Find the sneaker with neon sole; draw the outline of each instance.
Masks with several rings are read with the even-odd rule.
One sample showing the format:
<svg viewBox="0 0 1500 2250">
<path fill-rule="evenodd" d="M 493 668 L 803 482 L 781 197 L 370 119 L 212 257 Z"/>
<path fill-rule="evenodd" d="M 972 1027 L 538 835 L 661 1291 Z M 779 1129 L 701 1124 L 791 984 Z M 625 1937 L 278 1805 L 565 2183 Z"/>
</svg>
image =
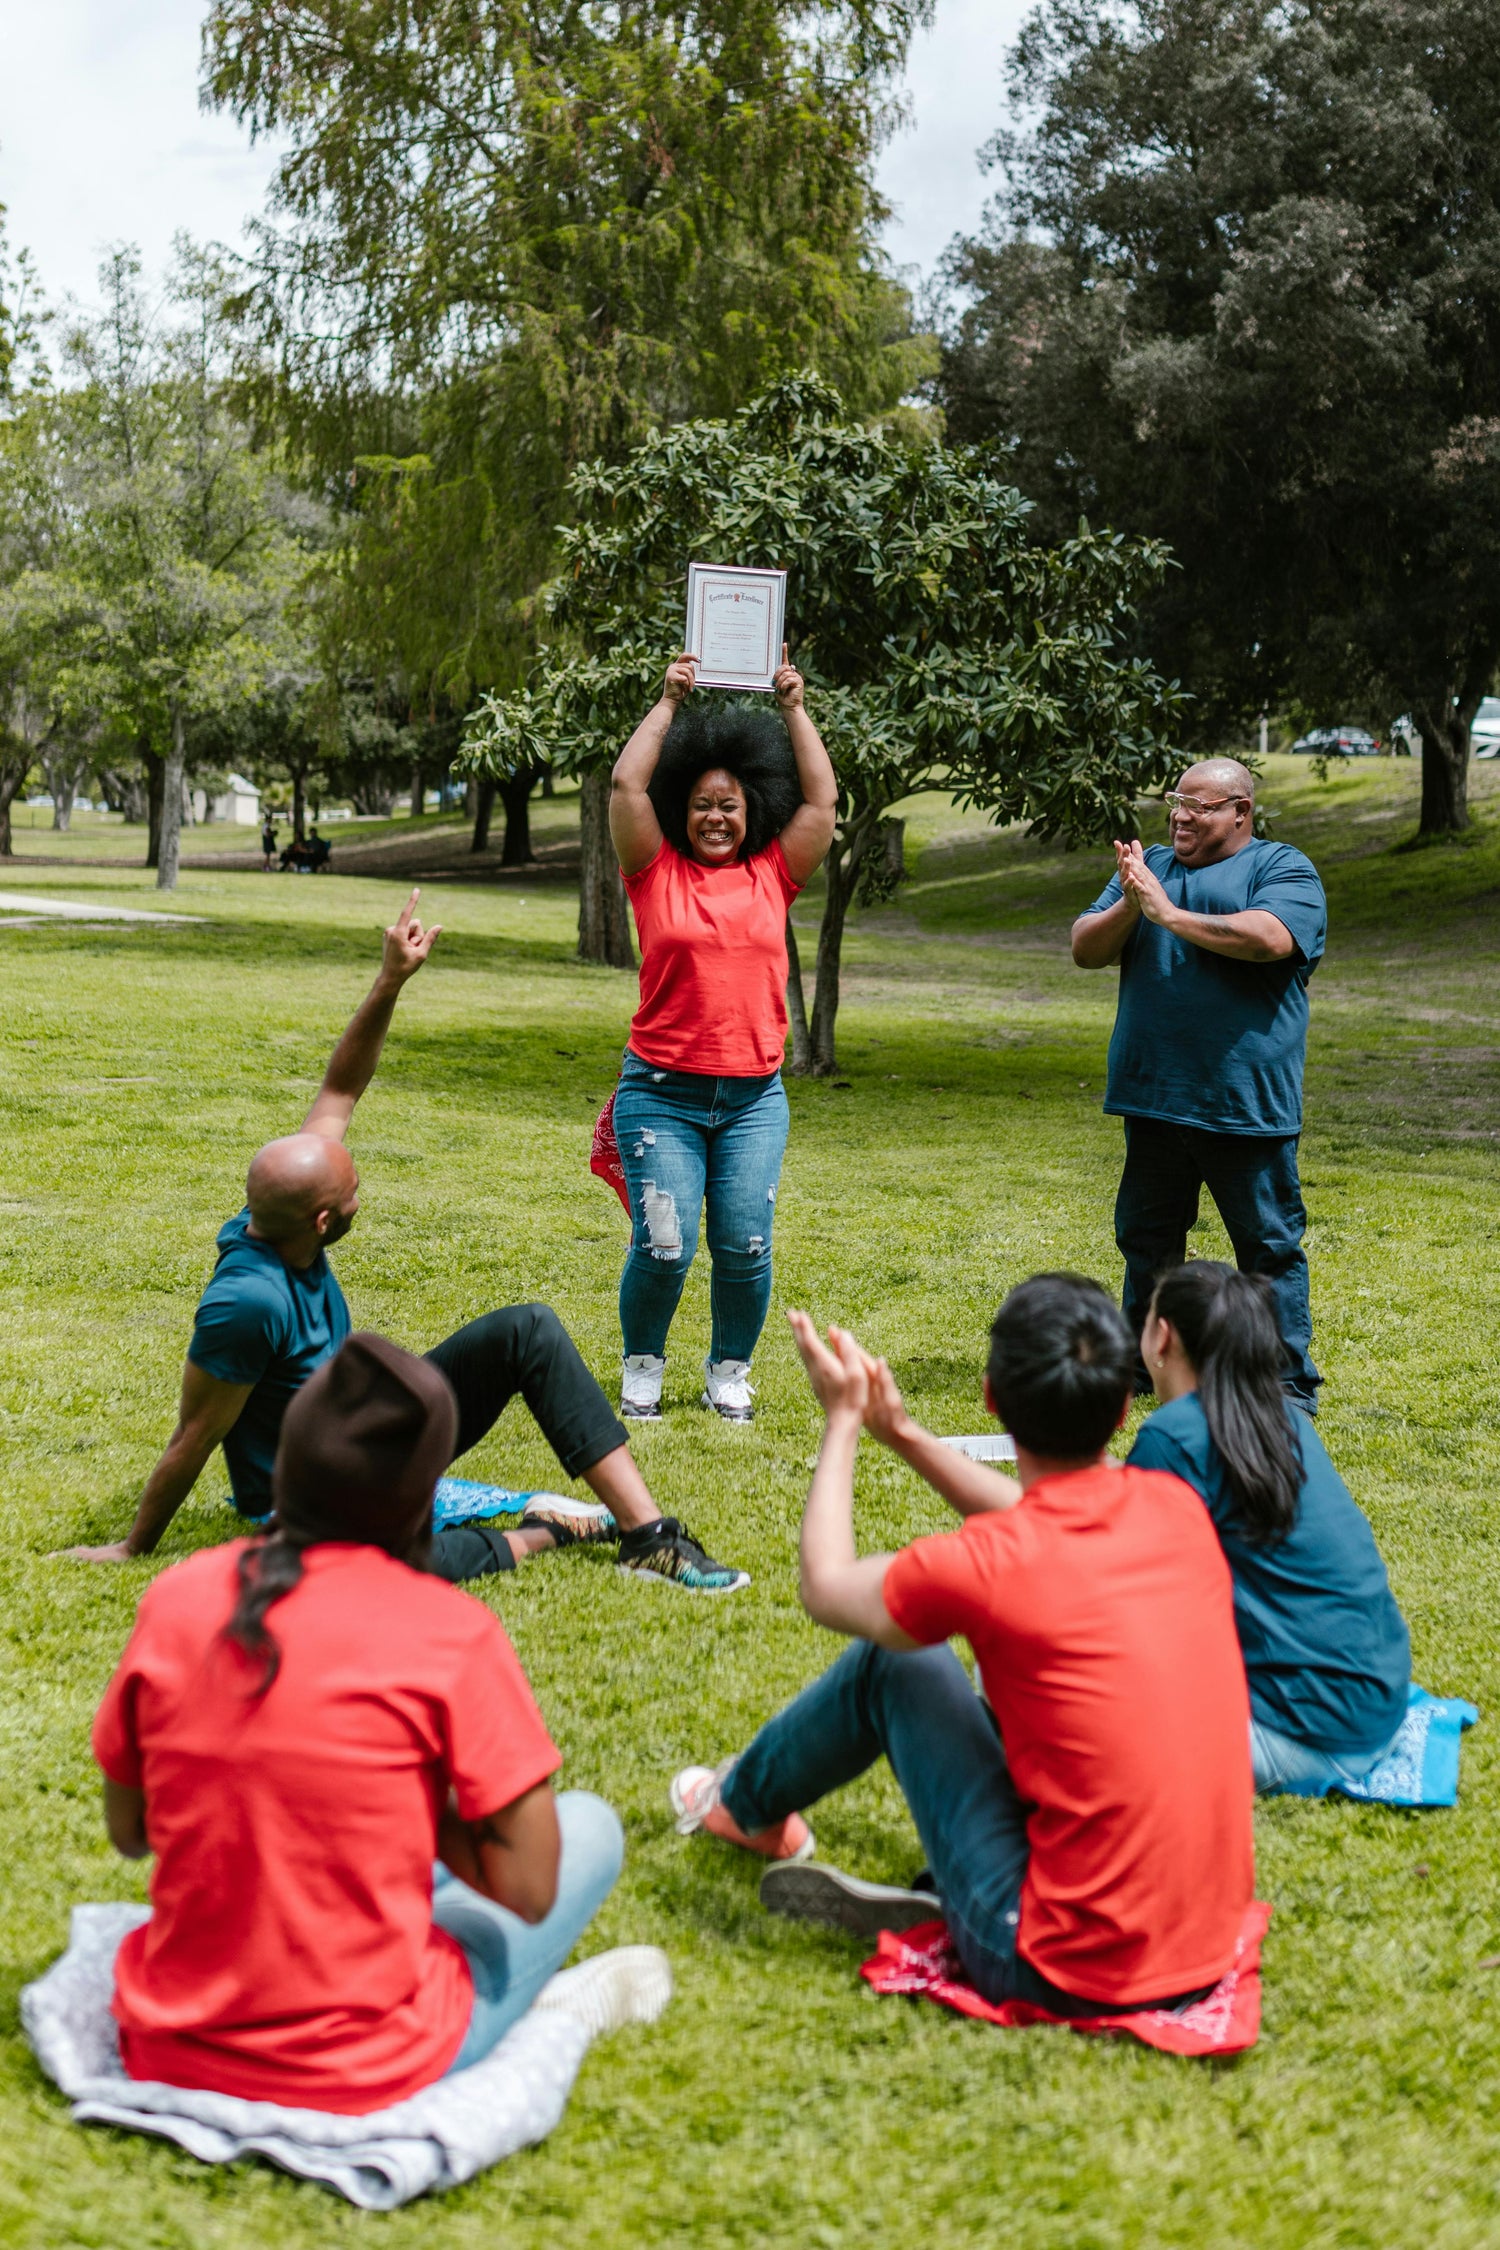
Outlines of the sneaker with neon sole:
<svg viewBox="0 0 1500 2250">
<path fill-rule="evenodd" d="M 688 1835 L 701 1830 L 762 1857 L 778 1861 L 795 1862 L 809 1859 L 815 1850 L 815 1838 L 801 1813 L 792 1812 L 779 1822 L 754 1833 L 744 1831 L 721 1802 L 721 1786 L 735 1762 L 731 1759 L 717 1769 L 694 1765 L 680 1770 L 670 1783 L 669 1796 L 679 1834 Z"/>
<path fill-rule="evenodd" d="M 716 1562 L 678 1519 L 663 1516 L 654 1523 L 622 1534 L 619 1545 L 618 1566 L 623 1572 L 656 1579 L 690 1592 L 715 1594 L 736 1591 L 750 1584 L 749 1573 Z"/>
<path fill-rule="evenodd" d="M 558 1550 L 577 1544 L 612 1542 L 618 1537 L 618 1525 L 612 1512 L 602 1503 L 583 1502 L 572 1497 L 546 1493 L 532 1495 L 524 1507 L 518 1529 L 543 1528 L 550 1532 Z"/>
</svg>

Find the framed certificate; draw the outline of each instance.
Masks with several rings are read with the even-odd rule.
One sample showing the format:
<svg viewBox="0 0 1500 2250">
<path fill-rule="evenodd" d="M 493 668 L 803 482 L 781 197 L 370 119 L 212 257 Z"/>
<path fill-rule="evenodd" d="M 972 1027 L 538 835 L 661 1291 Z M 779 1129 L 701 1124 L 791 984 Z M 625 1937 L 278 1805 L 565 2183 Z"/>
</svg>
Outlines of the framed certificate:
<svg viewBox="0 0 1500 2250">
<path fill-rule="evenodd" d="M 776 671 L 780 668 L 784 631 L 786 572 L 779 569 L 719 567 L 695 562 L 688 567 L 685 649 L 697 659 L 697 684 L 701 686 L 771 692 Z"/>
</svg>

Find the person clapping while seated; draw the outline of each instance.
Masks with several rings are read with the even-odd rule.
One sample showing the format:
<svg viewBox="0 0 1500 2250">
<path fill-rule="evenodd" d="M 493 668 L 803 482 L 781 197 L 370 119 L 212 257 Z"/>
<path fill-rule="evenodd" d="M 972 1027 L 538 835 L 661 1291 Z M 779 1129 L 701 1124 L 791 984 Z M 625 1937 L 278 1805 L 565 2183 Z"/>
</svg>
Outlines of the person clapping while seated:
<svg viewBox="0 0 1500 2250">
<path fill-rule="evenodd" d="M 623 1833 L 612 1807 L 588 1792 L 552 1793 L 559 1757 L 500 1621 L 478 1601 L 425 1572 L 435 1485 L 453 1450 L 458 1405 L 441 1370 L 375 1335 L 352 1335 L 287 1406 L 275 1468 L 276 1517 L 269 1536 L 203 1550 L 155 1579 L 93 1726 L 110 1838 L 127 1858 L 155 1853 L 151 1918 L 121 1944 L 114 2007 L 129 2076 L 300 2107 L 363 2115 L 392 2104 L 485 2054 L 536 2000 L 612 1888 L 622 1865 Z M 594 2028 L 659 2012 L 671 1987 L 665 1958 L 649 1948 L 601 1957 Z"/>
<path fill-rule="evenodd" d="M 1229 1572 L 1201 1505 L 1178 1479 L 1116 1464 L 1104 1451 L 1131 1405 L 1136 1343 L 1121 1313 L 1095 1282 L 1049 1273 L 1014 1288 L 993 1323 L 984 1398 L 1016 1438 L 1018 1483 L 946 1449 L 908 1416 L 888 1370 L 837 1328 L 825 1348 L 805 1314 L 789 1316 L 827 1426 L 801 1529 L 801 1598 L 811 1617 L 853 1641 L 841 1658 L 723 1766 L 679 1772 L 670 1791 L 683 1833 L 700 1828 L 772 1860 L 760 1895 L 773 1909 L 872 1933 L 930 1918 L 932 1893 L 895 1891 L 806 1863 L 814 1847 L 802 1810 L 887 1756 L 908 1803 L 950 1933 L 969 1980 L 989 2002 L 1019 1997 L 1063 2017 L 1185 2004 L 1212 1989 L 1231 1964 L 1254 1881 L 1246 1683 L 1234 1636 Z M 894 1449 L 965 1518 L 958 1531 L 919 1539 L 897 1554 L 857 1555 L 852 1524 L 852 1472 L 862 1425 Z M 949 1637 L 970 1642 L 988 1702 L 975 1695 Z"/>
<path fill-rule="evenodd" d="M 1270 1282 L 1213 1260 L 1180 1265 L 1159 1277 L 1147 1312 L 1142 1351 L 1161 1405 L 1140 1430 L 1129 1458 L 1135 1467 L 1166 1471 L 1194 1488 L 1211 1516 L 1233 1576 L 1235 1619 L 1248 1677 L 1256 1790 L 1312 1796 L 1368 1775 L 1386 1754 L 1407 1713 L 1411 1645 L 1369 1523 L 1339 1476 L 1307 1415 L 1283 1391 L 1285 1356 Z"/>
</svg>

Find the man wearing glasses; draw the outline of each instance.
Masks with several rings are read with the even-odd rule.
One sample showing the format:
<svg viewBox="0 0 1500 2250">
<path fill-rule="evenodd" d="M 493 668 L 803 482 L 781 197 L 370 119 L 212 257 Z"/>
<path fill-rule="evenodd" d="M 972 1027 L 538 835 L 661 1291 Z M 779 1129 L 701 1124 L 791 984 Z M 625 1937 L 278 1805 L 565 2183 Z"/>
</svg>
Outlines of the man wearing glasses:
<svg viewBox="0 0 1500 2250">
<path fill-rule="evenodd" d="M 1293 1403 L 1315 1414 L 1320 1376 L 1313 1362 L 1307 1262 L 1301 1243 L 1307 1220 L 1297 1168 L 1310 979 L 1324 951 L 1327 905 L 1317 872 L 1302 852 L 1254 835 L 1254 777 L 1237 761 L 1215 758 L 1190 767 L 1167 799 L 1170 846 L 1115 842 L 1117 873 L 1072 929 L 1072 959 L 1086 969 L 1120 965 L 1120 993 L 1108 1058 L 1105 1110 L 1124 1119 L 1125 1161 L 1116 1204 L 1116 1239 L 1127 1266 L 1122 1308 L 1139 1336 L 1157 1270 L 1183 1261 L 1204 1185 L 1221 1213 L 1241 1270 L 1264 1274 L 1274 1289 L 1287 1359 L 1284 1380 Z M 1142 1366 L 1137 1388 L 1150 1388 Z"/>
</svg>

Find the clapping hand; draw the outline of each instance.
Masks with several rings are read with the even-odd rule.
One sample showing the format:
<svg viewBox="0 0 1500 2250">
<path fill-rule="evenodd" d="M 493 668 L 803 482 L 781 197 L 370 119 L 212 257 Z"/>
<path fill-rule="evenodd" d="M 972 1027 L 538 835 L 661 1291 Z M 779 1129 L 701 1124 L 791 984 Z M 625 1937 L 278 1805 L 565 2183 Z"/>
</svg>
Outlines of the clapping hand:
<svg viewBox="0 0 1500 2250">
<path fill-rule="evenodd" d="M 1117 839 L 1114 844 L 1119 878 L 1125 900 L 1149 920 L 1159 923 L 1170 909 L 1170 902 L 1159 880 L 1145 860 L 1143 847 L 1137 838 L 1125 843 Z"/>
<path fill-rule="evenodd" d="M 434 925 L 425 931 L 416 914 L 419 890 L 415 887 L 394 923 L 384 933 L 382 974 L 402 984 L 424 964 L 443 925 Z"/>
<path fill-rule="evenodd" d="M 868 1396 L 864 1411 L 864 1426 L 882 1444 L 894 1446 L 898 1438 L 911 1425 L 902 1395 L 885 1358 L 876 1359 L 866 1352 L 862 1354 L 868 1385 Z"/>
<path fill-rule="evenodd" d="M 832 1417 L 836 1412 L 863 1418 L 869 1398 L 869 1385 L 865 1355 L 852 1335 L 836 1326 L 829 1326 L 827 1346 L 822 1342 L 809 1316 L 800 1311 L 790 1311 L 787 1316 L 813 1389 L 826 1414 Z"/>
<path fill-rule="evenodd" d="M 774 675 L 774 688 L 778 705 L 784 712 L 804 707 L 804 683 L 802 675 L 788 660 L 788 645 L 784 641 L 781 665 Z"/>
<path fill-rule="evenodd" d="M 680 704 L 687 695 L 691 693 L 696 683 L 696 666 L 698 659 L 685 651 L 670 663 L 665 674 L 663 688 L 664 700 L 675 706 Z"/>
</svg>

